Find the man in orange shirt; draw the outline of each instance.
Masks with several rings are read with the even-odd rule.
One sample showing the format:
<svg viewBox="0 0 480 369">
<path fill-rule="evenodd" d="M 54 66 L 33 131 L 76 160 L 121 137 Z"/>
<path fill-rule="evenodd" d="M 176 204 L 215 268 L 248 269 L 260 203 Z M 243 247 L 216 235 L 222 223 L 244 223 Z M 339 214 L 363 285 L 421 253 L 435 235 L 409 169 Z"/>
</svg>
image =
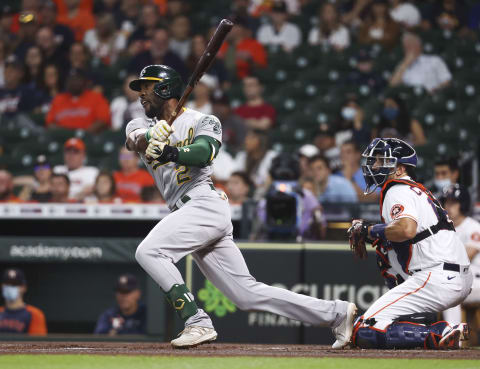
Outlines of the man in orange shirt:
<svg viewBox="0 0 480 369">
<path fill-rule="evenodd" d="M 27 289 L 25 276 L 23 272 L 19 269 L 10 268 L 5 271 L 2 280 L 2 294 L 5 301 L 5 307 L 0 307 L 0 333 L 25 333 L 31 335 L 47 335 L 46 319 L 43 313 L 40 309 L 24 303 L 23 297 Z"/>
<path fill-rule="evenodd" d="M 220 58 L 223 58 L 225 65 L 231 74 L 237 76 L 237 78 L 242 79 L 252 73 L 252 68 L 265 68 L 267 65 L 267 56 L 264 47 L 258 41 L 251 37 L 251 32 L 247 26 L 247 20 L 241 16 L 237 16 L 234 21 L 235 25 L 227 37 L 227 41 L 222 46 L 218 54 Z"/>
<path fill-rule="evenodd" d="M 141 192 L 144 187 L 154 186 L 153 176 L 152 178 L 147 171 L 138 167 L 139 159 L 136 153 L 129 151 L 124 147 L 120 150 L 119 157 L 119 162 L 121 170 L 114 172 L 114 177 L 117 190 L 117 195 L 125 202 L 141 202 Z"/>
<path fill-rule="evenodd" d="M 102 94 L 95 91 L 86 89 L 87 83 L 85 72 L 78 69 L 72 69 L 67 79 L 66 86 L 66 92 L 57 95 L 52 102 L 51 107 L 46 119 L 47 126 L 53 125 L 65 128 L 74 129 L 83 129 L 91 133 L 98 133 L 109 127 L 111 123 L 109 103 Z"/>
<path fill-rule="evenodd" d="M 87 30 L 94 28 L 95 22 L 91 9 L 92 1 L 82 1 L 82 5 L 79 0 L 66 0 L 62 1 L 57 1 L 58 14 L 57 21 L 58 23 L 66 25 L 74 32 L 75 38 L 78 41 L 82 41 Z"/>
<path fill-rule="evenodd" d="M 4 170 L 0 170 L 0 203 L 13 202 L 21 202 L 21 200 L 14 195 L 13 192 L 13 185 L 12 176 L 8 171 Z"/>
</svg>

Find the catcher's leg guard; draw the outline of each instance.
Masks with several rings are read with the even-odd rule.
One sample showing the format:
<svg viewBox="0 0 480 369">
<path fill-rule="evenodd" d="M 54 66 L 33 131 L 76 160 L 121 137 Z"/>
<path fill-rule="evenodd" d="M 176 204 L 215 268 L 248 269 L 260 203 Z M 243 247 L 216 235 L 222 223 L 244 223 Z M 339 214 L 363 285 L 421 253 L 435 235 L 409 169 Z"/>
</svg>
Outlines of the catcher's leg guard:
<svg viewBox="0 0 480 369">
<path fill-rule="evenodd" d="M 429 349 L 434 349 L 438 348 L 438 343 L 442 337 L 442 333 L 448 323 L 441 321 L 428 326 L 426 325 L 408 322 L 394 322 L 384 330 L 380 330 L 368 325 L 363 324 L 359 320 L 355 327 L 353 337 L 353 344 L 361 348 L 396 349 L 424 348 Z"/>
</svg>

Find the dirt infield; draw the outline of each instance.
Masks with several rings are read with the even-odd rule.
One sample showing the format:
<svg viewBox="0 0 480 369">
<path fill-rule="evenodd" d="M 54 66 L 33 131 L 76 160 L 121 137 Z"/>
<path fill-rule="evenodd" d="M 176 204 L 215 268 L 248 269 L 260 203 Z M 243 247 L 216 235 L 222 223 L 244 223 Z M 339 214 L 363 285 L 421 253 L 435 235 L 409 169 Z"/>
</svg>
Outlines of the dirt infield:
<svg viewBox="0 0 480 369">
<path fill-rule="evenodd" d="M 209 344 L 186 350 L 175 350 L 167 343 L 129 343 L 107 342 L 20 342 L 0 342 L 0 355 L 7 354 L 68 354 L 121 355 L 172 356 L 202 356 L 206 357 L 245 356 L 290 357 L 320 357 L 361 358 L 392 358 L 471 359 L 480 359 L 480 349 L 464 349 L 451 351 L 401 350 L 362 350 L 358 349 L 334 350 L 327 346 L 309 345 L 269 345 L 247 344 Z"/>
</svg>

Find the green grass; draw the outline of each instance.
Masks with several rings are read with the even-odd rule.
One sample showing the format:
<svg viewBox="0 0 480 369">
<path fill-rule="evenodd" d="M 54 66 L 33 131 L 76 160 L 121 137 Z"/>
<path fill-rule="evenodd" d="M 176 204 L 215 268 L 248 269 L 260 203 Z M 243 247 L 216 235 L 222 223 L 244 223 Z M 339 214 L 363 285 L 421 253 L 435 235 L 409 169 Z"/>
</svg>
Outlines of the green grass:
<svg viewBox="0 0 480 369">
<path fill-rule="evenodd" d="M 102 356 L 72 355 L 6 355 L 0 357 L 0 369 L 7 369 L 128 369 L 197 369 L 201 368 L 212 369 L 238 369 L 242 368 L 281 369 L 339 369 L 343 368 L 352 369 L 474 369 L 479 369 L 479 362 L 474 360 L 391 359 L 313 358 L 282 358 L 248 357 L 208 358 L 182 357 Z"/>
</svg>

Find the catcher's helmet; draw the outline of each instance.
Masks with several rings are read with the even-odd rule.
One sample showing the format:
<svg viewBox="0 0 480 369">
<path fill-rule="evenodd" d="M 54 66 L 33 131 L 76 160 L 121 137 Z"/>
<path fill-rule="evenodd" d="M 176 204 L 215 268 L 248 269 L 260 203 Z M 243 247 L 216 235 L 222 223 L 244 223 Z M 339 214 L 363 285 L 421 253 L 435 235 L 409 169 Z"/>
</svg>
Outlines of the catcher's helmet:
<svg viewBox="0 0 480 369">
<path fill-rule="evenodd" d="M 454 184 L 445 188 L 440 199 L 443 206 L 446 200 L 453 200 L 459 202 L 460 206 L 460 212 L 464 215 L 468 215 L 470 211 L 471 206 L 471 202 L 470 195 L 467 189 L 463 186 L 459 184 Z"/>
<path fill-rule="evenodd" d="M 378 187 L 384 184 L 388 176 L 394 172 L 398 164 L 401 164 L 416 167 L 417 163 L 417 156 L 414 148 L 404 141 L 394 138 L 375 138 L 368 146 L 362 154 L 362 169 L 366 184 L 365 194 L 371 193 Z"/>
<path fill-rule="evenodd" d="M 140 73 L 139 78 L 130 82 L 129 87 L 135 91 L 140 91 L 141 81 L 145 80 L 158 81 L 154 86 L 154 91 L 156 95 L 165 100 L 172 98 L 180 98 L 182 86 L 182 80 L 179 74 L 172 68 L 165 65 L 149 65 L 142 69 Z"/>
</svg>

